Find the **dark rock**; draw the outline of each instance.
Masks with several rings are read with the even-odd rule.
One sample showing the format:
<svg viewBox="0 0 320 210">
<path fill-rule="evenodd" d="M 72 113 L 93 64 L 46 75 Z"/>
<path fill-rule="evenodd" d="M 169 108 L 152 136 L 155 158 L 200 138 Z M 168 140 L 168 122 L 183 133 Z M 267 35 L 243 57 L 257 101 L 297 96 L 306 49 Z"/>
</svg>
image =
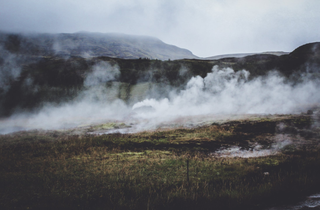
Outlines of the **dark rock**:
<svg viewBox="0 0 320 210">
<path fill-rule="evenodd" d="M 307 113 L 308 115 L 312 115 L 313 113 L 313 111 L 312 110 L 308 110 Z"/>
</svg>

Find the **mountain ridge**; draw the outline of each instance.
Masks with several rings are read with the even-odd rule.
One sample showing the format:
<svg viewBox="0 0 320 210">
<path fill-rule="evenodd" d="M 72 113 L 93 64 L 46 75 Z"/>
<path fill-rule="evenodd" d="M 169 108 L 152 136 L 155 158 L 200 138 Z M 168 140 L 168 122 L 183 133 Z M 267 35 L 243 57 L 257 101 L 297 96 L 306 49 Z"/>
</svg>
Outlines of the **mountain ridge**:
<svg viewBox="0 0 320 210">
<path fill-rule="evenodd" d="M 259 54 L 263 54 L 274 55 L 279 56 L 289 54 L 289 52 L 279 51 L 265 51 L 267 52 L 253 53 L 241 53 L 225 54 L 218 55 L 207 57 L 202 58 L 200 59 L 207 60 L 216 60 L 226 58 L 240 58 L 253 55 Z"/>
<path fill-rule="evenodd" d="M 191 51 L 172 45 L 167 44 L 155 37 L 147 36 L 142 36 L 122 34 L 112 33 L 92 33 L 88 32 L 52 34 L 46 33 L 41 34 L 35 33 L 25 34 L 0 32 L 0 42 L 9 52 L 30 55 L 53 56 L 69 56 L 92 57 L 98 57 L 103 56 L 126 59 L 135 59 L 144 58 L 164 60 L 172 59 L 172 60 L 188 58 L 198 58 L 197 56 L 193 55 Z"/>
</svg>

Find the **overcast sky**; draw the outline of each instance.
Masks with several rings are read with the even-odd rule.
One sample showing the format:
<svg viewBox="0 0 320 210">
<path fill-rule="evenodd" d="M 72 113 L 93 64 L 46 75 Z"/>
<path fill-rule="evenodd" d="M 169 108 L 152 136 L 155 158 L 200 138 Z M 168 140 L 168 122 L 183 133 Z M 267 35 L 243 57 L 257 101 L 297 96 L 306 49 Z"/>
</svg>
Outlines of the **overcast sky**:
<svg viewBox="0 0 320 210">
<path fill-rule="evenodd" d="M 155 36 L 167 43 L 191 50 L 195 55 L 204 57 L 221 54 L 272 51 L 291 51 L 300 45 L 310 42 L 320 41 L 320 0 L 72 0 L 0 0 L 0 30 L 19 32 L 31 32 L 70 33 L 83 31 L 108 33 L 113 32 L 130 34 Z"/>
</svg>

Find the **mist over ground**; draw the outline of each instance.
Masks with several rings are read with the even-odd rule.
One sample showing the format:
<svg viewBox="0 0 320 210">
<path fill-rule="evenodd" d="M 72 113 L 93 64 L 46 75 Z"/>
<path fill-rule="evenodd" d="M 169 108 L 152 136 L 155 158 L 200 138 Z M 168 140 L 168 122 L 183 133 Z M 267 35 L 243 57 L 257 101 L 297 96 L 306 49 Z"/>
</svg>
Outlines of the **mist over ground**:
<svg viewBox="0 0 320 210">
<path fill-rule="evenodd" d="M 118 82 L 112 82 L 119 74 L 119 67 L 110 65 L 105 61 L 93 67 L 92 72 L 86 75 L 84 82 L 86 89 L 79 93 L 75 100 L 59 104 L 45 104 L 35 113 L 22 112 L 14 114 L 8 118 L 2 118 L 1 134 L 26 129 L 58 129 L 110 122 L 122 122 L 135 124 L 136 132 L 151 129 L 157 129 L 162 123 L 169 123 L 180 118 L 194 116 L 212 116 L 211 121 L 217 119 L 221 120 L 221 115 L 229 119 L 231 115 L 260 114 L 297 114 L 319 106 L 320 97 L 317 93 L 320 87 L 319 78 L 312 78 L 305 74 L 300 76 L 304 79 L 298 83 L 294 83 L 288 80 L 278 72 L 272 71 L 265 75 L 249 80 L 250 73 L 245 70 L 235 72 L 234 69 L 213 67 L 212 72 L 203 78 L 199 76 L 192 77 L 181 90 L 177 90 L 172 87 L 168 86 L 166 92 L 166 97 L 158 97 L 165 94 L 157 92 L 157 84 L 147 84 L 138 91 L 136 96 L 142 99 L 135 103 L 131 101 L 126 102 L 118 97 L 122 93 Z M 106 82 L 111 82 L 106 86 Z"/>
<path fill-rule="evenodd" d="M 319 192 L 320 138 L 320 59 L 319 0 L 223 0 L 117 0 L 39 1 L 11 0 L 0 2 L 0 190 L 0 209 L 103 209 L 107 206 L 114 209 L 209 209 L 213 206 L 218 209 L 261 209 L 284 204 L 293 204 L 271 209 L 299 209 L 320 208 Z M 307 195 L 306 201 L 294 204 Z"/>
<path fill-rule="evenodd" d="M 186 126 L 187 122 L 177 122 L 183 118 L 205 116 L 213 116 L 208 121 L 229 117 L 233 115 L 262 114 L 295 114 L 318 108 L 320 97 L 317 93 L 319 86 L 320 47 L 318 43 L 311 43 L 299 47 L 291 53 L 279 56 L 271 54 L 256 54 L 238 58 L 223 58 L 215 60 L 198 60 L 192 59 L 170 60 L 160 60 L 147 58 L 131 59 L 125 59 L 103 56 L 98 57 L 88 56 L 91 52 L 87 45 L 78 40 L 79 34 L 68 34 L 59 42 L 68 42 L 68 46 L 77 46 L 72 48 L 58 51 L 48 37 L 53 37 L 58 35 L 36 35 L 46 41 L 41 44 L 35 44 L 30 37 L 23 35 L 1 35 L 0 91 L 0 108 L 1 124 L 0 133 L 7 133 L 21 130 L 42 129 L 62 129 L 109 122 L 123 122 L 135 132 L 150 129 L 156 129 L 166 124 L 175 124 L 179 126 Z M 96 40 L 91 34 L 80 34 L 80 38 L 91 39 L 90 44 L 109 36 L 100 34 Z M 111 49 L 122 54 L 123 49 L 120 45 Z M 142 51 L 130 56 L 136 56 L 147 51 Z M 74 42 L 70 37 L 77 38 Z M 124 38 L 120 36 L 121 44 Z"/>
</svg>

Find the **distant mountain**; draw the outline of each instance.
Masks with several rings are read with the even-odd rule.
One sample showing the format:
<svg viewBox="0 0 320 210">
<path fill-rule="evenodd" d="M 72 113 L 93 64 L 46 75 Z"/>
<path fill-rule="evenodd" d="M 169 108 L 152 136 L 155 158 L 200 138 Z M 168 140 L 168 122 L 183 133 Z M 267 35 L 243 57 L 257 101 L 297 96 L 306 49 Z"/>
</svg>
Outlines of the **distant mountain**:
<svg viewBox="0 0 320 210">
<path fill-rule="evenodd" d="M 201 59 L 208 60 L 216 60 L 224 58 L 240 58 L 253 55 L 260 54 L 274 55 L 279 56 L 289 54 L 289 52 L 277 51 L 269 51 L 271 52 L 254 53 L 244 53 L 228 54 L 212 56 L 204 58 Z"/>
<path fill-rule="evenodd" d="M 315 42 L 303 45 L 297 48 L 293 51 L 279 56 L 275 54 L 264 53 L 258 54 L 254 54 L 242 57 L 227 57 L 218 59 L 206 60 L 213 62 L 221 68 L 226 67 L 230 67 L 236 71 L 244 69 L 248 70 L 250 72 L 250 76 L 253 77 L 260 75 L 264 75 L 271 70 L 276 70 L 288 77 L 298 79 L 300 74 L 303 73 L 316 74 L 313 76 L 318 77 L 320 66 L 320 42 Z"/>
<path fill-rule="evenodd" d="M 121 34 L 109 33 L 105 34 L 101 33 L 91 33 L 83 32 L 79 33 L 45 34 L 18 34 L 0 33 L 0 34 L 0 45 L 3 45 L 5 49 L 13 53 L 28 55 L 45 56 L 69 56 L 92 57 L 99 57 L 104 56 L 116 58 L 131 59 L 147 58 L 152 59 L 166 60 L 170 59 L 172 60 L 188 58 L 198 58 L 188 50 L 167 44 L 156 38 L 147 36 L 137 36 Z"/>
</svg>

